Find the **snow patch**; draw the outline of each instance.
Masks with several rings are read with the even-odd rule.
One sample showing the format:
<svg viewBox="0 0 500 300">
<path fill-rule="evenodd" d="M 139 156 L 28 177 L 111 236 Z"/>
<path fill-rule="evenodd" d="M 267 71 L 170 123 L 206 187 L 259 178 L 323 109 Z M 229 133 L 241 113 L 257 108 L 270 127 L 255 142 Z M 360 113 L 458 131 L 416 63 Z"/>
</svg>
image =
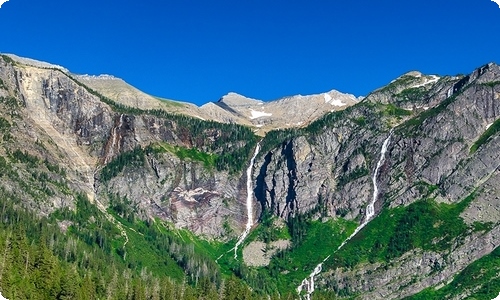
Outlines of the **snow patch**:
<svg viewBox="0 0 500 300">
<path fill-rule="evenodd" d="M 439 76 L 433 75 L 429 75 L 433 78 L 431 79 L 427 79 L 426 77 L 426 81 L 425 79 L 424 83 L 413 86 L 410 88 L 416 88 L 421 87 L 427 85 L 431 83 L 433 83 L 437 82 L 440 78 Z"/>
<path fill-rule="evenodd" d="M 272 113 L 268 113 L 259 111 L 251 110 L 251 115 L 250 119 L 254 119 L 262 117 L 272 116 Z"/>
<path fill-rule="evenodd" d="M 256 125 L 254 126 L 260 128 L 264 126 L 261 124 L 257 124 L 259 125 Z"/>
<path fill-rule="evenodd" d="M 5 2 L 10 1 L 8 0 L 0 0 L 0 9 L 1 7 Z M 0 293 L 0 300 L 4 299 L 3 296 L 2 298 Z"/>
<path fill-rule="evenodd" d="M 486 129 L 487 129 L 492 125 L 494 124 L 492 123 L 488 124 L 487 123 Z M 500 300 L 500 299 L 499 298 L 499 300 Z"/>
<path fill-rule="evenodd" d="M 344 106 L 347 104 L 341 101 L 343 100 L 335 99 L 330 95 L 331 94 L 325 93 L 324 96 L 325 103 L 329 103 L 334 106 L 340 106 L 338 107 Z M 352 96 L 353 99 L 357 99 L 352 95 L 348 95 L 348 96 Z"/>
<path fill-rule="evenodd" d="M 340 100 L 335 99 L 335 100 L 330 101 L 330 103 L 331 105 L 341 107 L 346 105 L 345 103 Z"/>
</svg>

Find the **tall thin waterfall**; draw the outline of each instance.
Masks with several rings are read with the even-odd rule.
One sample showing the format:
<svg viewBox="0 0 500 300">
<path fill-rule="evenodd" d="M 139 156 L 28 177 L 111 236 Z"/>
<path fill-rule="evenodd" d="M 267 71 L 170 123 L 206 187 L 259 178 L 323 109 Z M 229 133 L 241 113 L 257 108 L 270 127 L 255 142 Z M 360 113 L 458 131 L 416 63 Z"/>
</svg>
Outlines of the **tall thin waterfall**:
<svg viewBox="0 0 500 300">
<path fill-rule="evenodd" d="M 378 198 L 379 191 L 377 183 L 377 179 L 379 170 L 383 165 L 385 161 L 385 155 L 389 145 L 392 134 L 392 128 L 388 137 L 384 140 L 381 151 L 380 156 L 372 177 L 373 189 L 373 194 L 371 202 L 368 205 L 366 209 L 365 219 L 345 241 L 338 247 L 336 251 L 340 250 L 343 246 L 363 228 L 371 221 L 375 214 L 374 206 Z M 314 281 L 314 277 L 321 272 L 323 263 L 331 257 L 329 256 L 319 263 L 310 275 L 302 281 L 301 285 L 297 287 L 297 293 L 300 294 L 304 288 L 307 292 L 304 299 L 310 300 L 310 295 L 314 292 L 315 288 Z"/>
<path fill-rule="evenodd" d="M 252 179 L 252 172 L 255 159 L 258 154 L 260 150 L 260 144 L 257 144 L 254 154 L 251 159 L 249 166 L 246 173 L 247 177 L 247 185 L 246 183 L 247 191 L 247 197 L 246 201 L 247 213 L 247 222 L 246 227 L 244 231 L 239 238 L 234 248 L 234 258 L 237 259 L 237 252 L 238 248 L 243 242 L 248 235 L 251 229 L 254 224 L 253 215 L 253 199 L 254 197 Z"/>
</svg>

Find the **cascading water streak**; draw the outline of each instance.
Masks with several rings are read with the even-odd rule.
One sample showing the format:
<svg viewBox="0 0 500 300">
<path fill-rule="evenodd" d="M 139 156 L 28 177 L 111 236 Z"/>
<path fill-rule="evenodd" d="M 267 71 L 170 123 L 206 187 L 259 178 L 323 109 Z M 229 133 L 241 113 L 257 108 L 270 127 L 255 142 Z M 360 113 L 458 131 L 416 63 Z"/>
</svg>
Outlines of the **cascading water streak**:
<svg viewBox="0 0 500 300">
<path fill-rule="evenodd" d="M 379 170 L 384 163 L 385 161 L 385 154 L 387 151 L 390 141 L 390 139 L 392 135 L 392 130 L 391 130 L 389 135 L 385 140 L 382 147 L 381 152 L 380 158 L 377 164 L 376 168 L 372 177 L 372 181 L 374 189 L 373 194 L 372 201 L 368 204 L 364 222 L 363 223 L 365 226 L 373 217 L 375 213 L 374 208 L 375 203 L 378 197 L 378 191 L 379 193 L 377 182 L 377 177 Z"/>
<path fill-rule="evenodd" d="M 371 202 L 367 205 L 366 212 L 364 220 L 347 239 L 343 241 L 336 251 L 338 251 L 363 228 L 368 224 L 375 215 L 375 211 L 374 206 L 378 198 L 379 191 L 377 183 L 377 178 L 379 170 L 383 165 L 385 161 L 385 155 L 387 151 L 389 145 L 393 130 L 391 129 L 388 137 L 384 141 L 381 150 L 379 161 L 378 161 L 372 177 L 373 189 L 373 193 Z M 321 272 L 323 263 L 331 257 L 329 256 L 319 263 L 310 275 L 302 281 L 301 285 L 297 289 L 297 293 L 300 294 L 305 288 L 306 292 L 305 299 L 310 300 L 310 295 L 314 292 L 315 288 L 314 283 L 314 277 Z"/>
<path fill-rule="evenodd" d="M 237 259 L 237 252 L 238 248 L 243 242 L 248 235 L 251 229 L 254 224 L 253 215 L 253 199 L 254 197 L 252 179 L 252 172 L 255 159 L 258 154 L 260 150 L 260 144 L 257 144 L 255 151 L 250 161 L 250 163 L 246 173 L 247 177 L 247 185 L 246 183 L 247 191 L 247 197 L 246 201 L 247 213 L 247 222 L 246 227 L 244 231 L 239 238 L 235 246 L 232 250 L 234 250 L 234 258 Z"/>
</svg>

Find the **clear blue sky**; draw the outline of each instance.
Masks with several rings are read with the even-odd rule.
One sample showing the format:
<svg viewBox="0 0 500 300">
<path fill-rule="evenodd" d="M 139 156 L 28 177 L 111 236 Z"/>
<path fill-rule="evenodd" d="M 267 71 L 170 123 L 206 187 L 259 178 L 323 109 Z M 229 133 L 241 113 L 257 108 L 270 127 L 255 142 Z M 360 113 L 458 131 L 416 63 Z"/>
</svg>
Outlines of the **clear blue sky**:
<svg viewBox="0 0 500 300">
<path fill-rule="evenodd" d="M 271 100 L 290 95 L 319 93 L 333 89 L 358 95 L 365 95 L 407 71 L 416 70 L 430 74 L 452 75 L 471 72 L 475 68 L 489 62 L 500 62 L 500 7 L 490 0 L 425 0 L 419 1 L 397 0 L 223 0 L 168 0 L 154 1 L 102 0 L 98 1 L 38 0 L 9 0 L 0 9 L 0 52 L 20 55 L 61 65 L 78 74 L 112 74 L 153 95 L 200 104 L 210 101 L 215 101 L 228 92 L 232 91 L 263 100 Z"/>
</svg>

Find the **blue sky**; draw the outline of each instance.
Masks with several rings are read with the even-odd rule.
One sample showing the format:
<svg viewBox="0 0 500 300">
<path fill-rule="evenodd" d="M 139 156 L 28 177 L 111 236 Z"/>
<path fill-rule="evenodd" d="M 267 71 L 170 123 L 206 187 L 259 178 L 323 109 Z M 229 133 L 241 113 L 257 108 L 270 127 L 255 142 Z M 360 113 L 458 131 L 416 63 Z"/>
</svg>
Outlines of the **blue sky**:
<svg viewBox="0 0 500 300">
<path fill-rule="evenodd" d="M 426 0 L 418 1 L 396 0 L 360 1 L 294 0 L 172 0 L 153 1 L 103 0 L 99 1 L 25 0 L 11 0 L 0 7 L 0 52 L 20 55 L 61 65 L 78 74 L 112 74 L 153 95 L 200 104 L 217 100 L 223 95 L 231 91 L 262 100 L 271 100 L 290 95 L 319 93 L 333 89 L 358 95 L 365 95 L 407 71 L 418 70 L 426 74 L 451 75 L 470 72 L 475 68 L 489 62 L 500 63 L 500 7 L 490 0 Z"/>
</svg>

